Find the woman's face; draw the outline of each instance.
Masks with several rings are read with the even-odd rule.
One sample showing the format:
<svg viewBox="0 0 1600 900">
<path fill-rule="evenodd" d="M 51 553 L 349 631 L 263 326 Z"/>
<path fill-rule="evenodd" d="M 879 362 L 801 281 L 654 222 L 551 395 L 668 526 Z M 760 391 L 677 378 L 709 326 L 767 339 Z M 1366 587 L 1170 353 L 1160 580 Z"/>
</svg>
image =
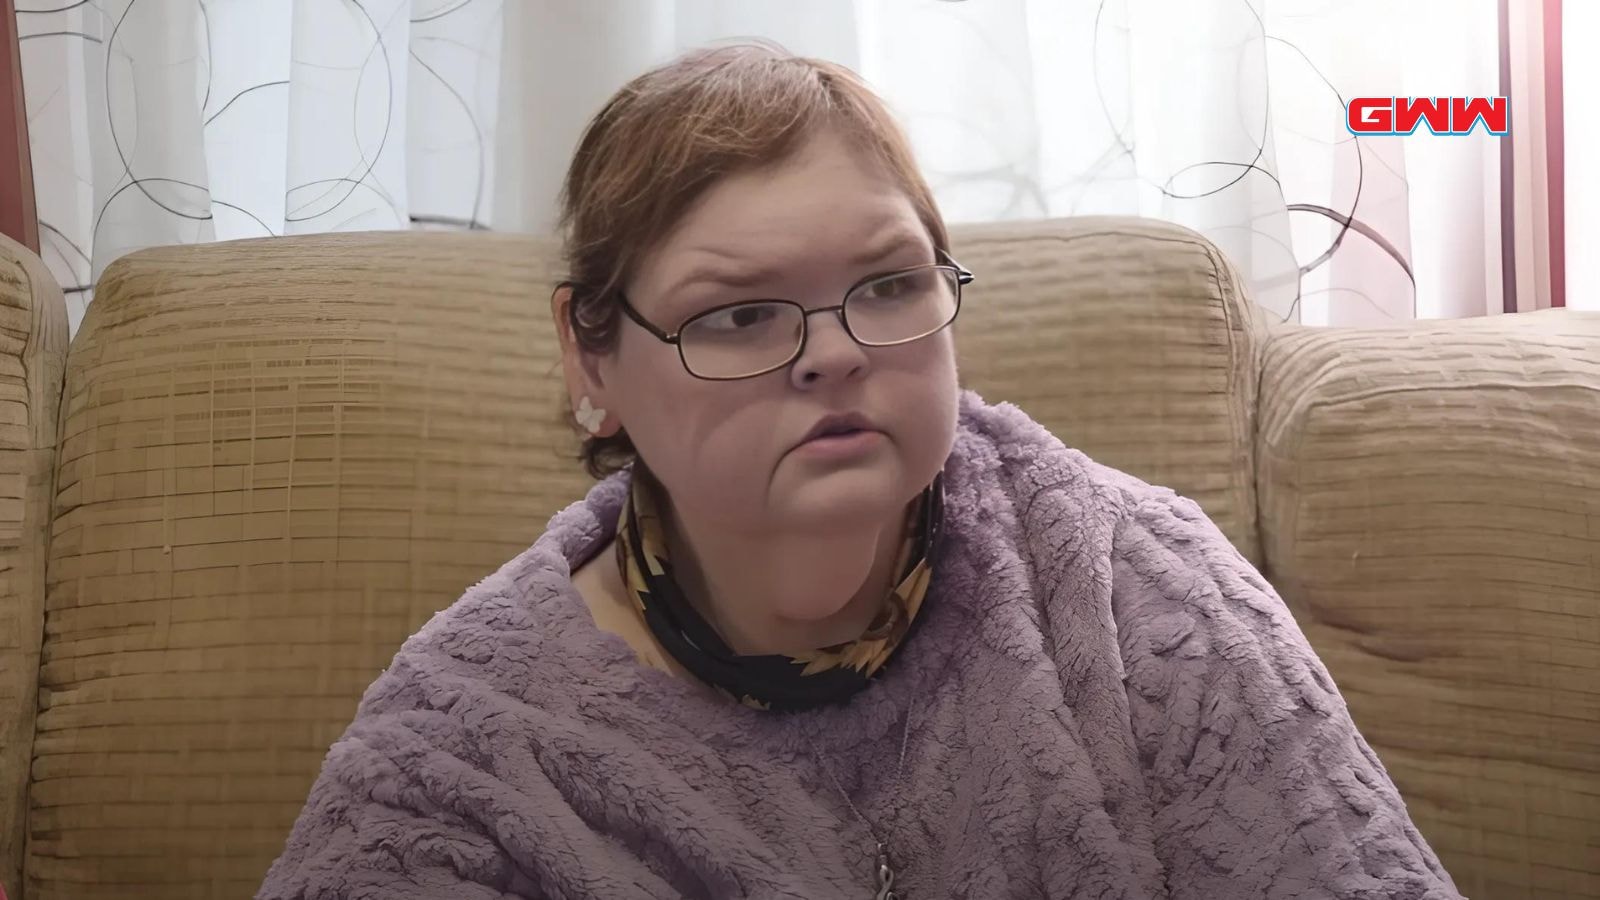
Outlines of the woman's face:
<svg viewBox="0 0 1600 900">
<path fill-rule="evenodd" d="M 862 347 L 849 336 L 836 313 L 807 316 L 809 336 L 803 353 L 789 366 L 742 381 L 707 381 L 687 373 L 675 348 L 624 318 L 615 352 L 587 361 L 597 400 L 626 429 L 642 458 L 666 488 L 681 517 L 753 533 L 777 530 L 827 530 L 891 517 L 935 477 L 952 447 L 957 411 L 957 374 L 950 328 L 899 347 Z M 849 288 L 868 275 L 935 262 L 935 248 L 909 200 L 882 171 L 834 135 L 824 132 L 778 166 L 726 176 L 707 191 L 644 262 L 625 292 L 636 309 L 659 328 L 673 334 L 688 317 L 714 306 L 748 299 L 788 299 L 809 309 L 840 304 Z M 862 415 L 877 433 L 829 444 L 804 442 L 819 420 L 841 414 Z"/>
</svg>

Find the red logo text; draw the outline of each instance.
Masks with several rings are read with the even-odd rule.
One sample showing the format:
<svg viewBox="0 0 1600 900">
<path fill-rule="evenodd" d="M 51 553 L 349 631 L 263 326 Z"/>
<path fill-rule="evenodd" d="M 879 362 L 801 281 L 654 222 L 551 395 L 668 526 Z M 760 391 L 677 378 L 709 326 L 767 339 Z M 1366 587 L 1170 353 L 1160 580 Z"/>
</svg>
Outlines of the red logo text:
<svg viewBox="0 0 1600 900">
<path fill-rule="evenodd" d="M 1488 134 L 1503 135 L 1509 133 L 1509 104 L 1506 97 L 1358 97 L 1348 101 L 1346 122 L 1349 132 L 1359 135 L 1402 135 L 1414 133 L 1419 125 L 1424 125 L 1435 135 L 1469 135 L 1480 120 Z"/>
</svg>

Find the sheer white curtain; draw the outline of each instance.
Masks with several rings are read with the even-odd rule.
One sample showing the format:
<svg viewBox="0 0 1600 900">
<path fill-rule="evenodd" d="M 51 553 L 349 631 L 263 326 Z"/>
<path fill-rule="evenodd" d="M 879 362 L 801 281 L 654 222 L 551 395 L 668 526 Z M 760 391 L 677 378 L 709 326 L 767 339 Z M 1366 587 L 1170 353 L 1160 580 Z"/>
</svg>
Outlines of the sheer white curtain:
<svg viewBox="0 0 1600 900">
<path fill-rule="evenodd" d="M 1595 256 L 1595 247 L 1600 247 L 1600 167 L 1587 163 L 1600 158 L 1600 118 L 1592 94 L 1577 87 L 1600 85 L 1600 54 L 1583 52 L 1589 49 L 1600 49 L 1600 3 L 1567 4 L 1564 10 L 1564 43 L 1570 50 L 1564 60 L 1568 88 L 1564 97 L 1566 132 L 1565 136 L 1566 180 L 1566 226 L 1567 294 L 1569 307 L 1600 311 L 1600 263 L 1591 261 L 1586 264 L 1577 262 Z"/>
<path fill-rule="evenodd" d="M 501 6 L 496 0 L 22 0 L 17 5 L 42 254 L 66 288 L 74 331 L 103 267 L 122 254 L 145 246 L 325 231 L 437 225 L 451 227 L 519 226 L 494 219 L 496 124 L 502 75 Z"/>
<path fill-rule="evenodd" d="M 143 246 L 329 230 L 422 227 L 547 230 L 560 177 L 584 120 L 626 79 L 695 45 L 754 36 L 857 67 L 902 116 L 946 214 L 953 221 L 1111 213 L 1171 218 L 1211 237 L 1240 265 L 1258 302 L 1274 317 L 1316 323 L 1374 322 L 1419 316 L 1480 314 L 1498 306 L 1498 150 L 1491 136 L 1356 139 L 1344 128 L 1342 98 L 1360 95 L 1497 94 L 1495 0 L 809 0 L 162 0 L 18 0 L 43 255 L 70 292 L 75 328 L 95 278 L 115 257 Z M 1461 40 L 1430 56 L 1418 36 L 1438 34 L 1436 15 L 1448 16 Z"/>
</svg>

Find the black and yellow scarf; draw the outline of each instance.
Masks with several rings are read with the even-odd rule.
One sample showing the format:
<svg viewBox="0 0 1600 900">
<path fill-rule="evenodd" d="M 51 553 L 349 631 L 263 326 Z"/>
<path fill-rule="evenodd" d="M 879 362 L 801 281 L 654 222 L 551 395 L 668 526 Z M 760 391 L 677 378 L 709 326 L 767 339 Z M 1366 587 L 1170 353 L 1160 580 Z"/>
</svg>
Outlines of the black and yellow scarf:
<svg viewBox="0 0 1600 900">
<path fill-rule="evenodd" d="M 942 480 L 938 477 L 908 509 L 906 536 L 895 570 L 901 574 L 877 619 L 859 639 L 798 655 L 736 655 L 686 598 L 673 576 L 651 478 L 636 464 L 630 492 L 619 517 L 616 546 L 621 574 L 652 636 L 675 661 L 694 676 L 752 707 L 791 710 L 843 702 L 868 685 L 912 632 L 928 590 L 942 523 Z"/>
</svg>

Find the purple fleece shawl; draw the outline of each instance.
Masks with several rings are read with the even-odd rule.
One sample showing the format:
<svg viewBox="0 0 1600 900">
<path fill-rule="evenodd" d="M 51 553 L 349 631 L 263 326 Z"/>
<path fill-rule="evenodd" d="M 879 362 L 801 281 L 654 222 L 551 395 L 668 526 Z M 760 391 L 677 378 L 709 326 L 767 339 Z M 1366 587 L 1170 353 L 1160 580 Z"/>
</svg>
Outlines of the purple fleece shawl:
<svg viewBox="0 0 1600 900">
<path fill-rule="evenodd" d="M 365 694 L 353 723 L 330 751 L 301 816 L 257 897 L 277 898 L 870 898 L 874 840 L 841 800 L 820 759 L 890 843 L 905 900 L 936 898 L 1455 898 L 1459 896 L 1282 601 L 1191 501 L 1089 461 L 1010 405 L 989 406 L 968 392 L 946 472 L 946 541 L 918 631 L 871 687 L 845 706 L 792 714 L 758 712 L 638 663 L 622 639 L 597 631 L 568 576 L 612 536 L 628 476 L 614 475 L 557 516 L 534 545 L 425 625 Z M 902 780 L 893 782 L 906 715 L 912 717 Z"/>
</svg>

